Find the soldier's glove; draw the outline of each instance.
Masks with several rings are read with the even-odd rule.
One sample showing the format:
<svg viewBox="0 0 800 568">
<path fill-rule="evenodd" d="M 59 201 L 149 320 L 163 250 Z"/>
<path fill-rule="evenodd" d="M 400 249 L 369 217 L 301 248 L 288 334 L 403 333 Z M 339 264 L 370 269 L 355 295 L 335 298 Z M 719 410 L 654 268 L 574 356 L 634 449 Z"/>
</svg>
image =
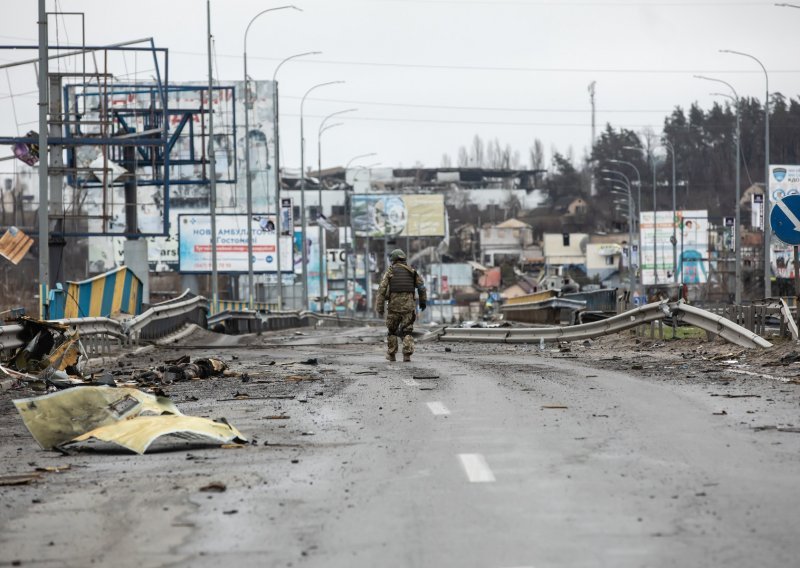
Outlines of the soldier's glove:
<svg viewBox="0 0 800 568">
<path fill-rule="evenodd" d="M 419 303 L 419 307 L 421 311 L 424 311 L 426 309 L 427 305 L 425 301 L 420 301 Z"/>
</svg>

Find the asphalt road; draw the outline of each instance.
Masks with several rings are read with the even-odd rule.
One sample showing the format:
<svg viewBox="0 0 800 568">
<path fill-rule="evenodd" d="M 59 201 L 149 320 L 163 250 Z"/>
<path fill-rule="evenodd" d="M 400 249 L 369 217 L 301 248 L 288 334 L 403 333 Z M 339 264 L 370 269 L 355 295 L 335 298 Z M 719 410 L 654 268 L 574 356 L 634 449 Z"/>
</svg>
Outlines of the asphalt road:
<svg viewBox="0 0 800 568">
<path fill-rule="evenodd" d="M 800 508 L 800 434 L 752 427 L 799 424 L 800 387 L 768 378 L 733 374 L 715 362 L 684 363 L 689 344 L 660 359 L 627 344 L 576 346 L 569 353 L 524 346 L 452 345 L 424 344 L 410 364 L 385 362 L 374 332 L 334 334 L 337 346 L 312 345 L 322 333 L 266 338 L 252 345 L 218 352 L 252 377 L 249 383 L 236 378 L 177 385 L 168 391 L 185 413 L 225 417 L 257 442 L 242 449 L 164 447 L 144 457 L 100 449 L 64 457 L 39 450 L 3 402 L 0 426 L 9 434 L 0 449 L 5 471 L 18 474 L 34 465 L 70 464 L 72 469 L 33 486 L 0 488 L 0 567 L 19 560 L 21 566 L 99 566 L 518 567 L 781 567 L 798 565 L 797 519 Z M 227 485 L 221 494 L 199 491 L 213 480 Z M 245 389 L 252 399 L 217 402 Z M 175 355 L 168 351 L 148 355 L 156 359 Z M 298 364 L 313 356 L 319 365 Z"/>
</svg>

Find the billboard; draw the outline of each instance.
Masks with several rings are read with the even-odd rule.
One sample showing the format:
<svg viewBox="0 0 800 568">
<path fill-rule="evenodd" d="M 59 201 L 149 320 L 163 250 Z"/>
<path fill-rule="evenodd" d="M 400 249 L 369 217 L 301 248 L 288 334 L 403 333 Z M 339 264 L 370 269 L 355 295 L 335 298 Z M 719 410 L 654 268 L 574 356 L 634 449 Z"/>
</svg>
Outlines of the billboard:
<svg viewBox="0 0 800 568">
<path fill-rule="evenodd" d="M 659 211 L 655 216 L 653 211 L 643 211 L 640 215 L 641 241 L 641 282 L 645 285 L 673 282 L 673 246 L 671 240 L 675 227 L 679 277 L 677 281 L 689 284 L 698 284 L 707 282 L 709 270 L 708 255 L 709 242 L 708 233 L 709 228 L 707 210 L 677 211 L 675 220 L 672 211 Z"/>
<path fill-rule="evenodd" d="M 440 194 L 416 194 L 402 195 L 382 194 L 362 195 L 357 194 L 352 196 L 352 223 L 357 236 L 377 238 L 387 236 L 391 237 L 406 236 L 412 237 L 445 236 L 445 215 L 444 196 Z"/>
<path fill-rule="evenodd" d="M 207 213 L 210 208 L 210 190 L 204 165 L 196 163 L 198 149 L 207 146 L 206 124 L 198 123 L 184 126 L 171 151 L 170 179 L 169 235 L 148 238 L 148 261 L 152 272 L 175 272 L 179 271 L 178 228 L 177 217 L 182 214 Z M 247 212 L 246 191 L 243 81 L 227 83 L 232 87 L 220 90 L 214 102 L 215 118 L 215 150 L 217 181 L 217 213 L 243 213 Z M 250 81 L 251 99 L 249 140 L 253 211 L 275 211 L 274 185 L 273 86 L 272 81 Z M 97 216 L 88 221 L 88 229 L 93 232 L 125 233 L 124 188 L 112 187 L 107 189 L 106 222 L 100 218 L 103 211 L 103 192 L 87 192 L 82 207 L 87 214 Z M 164 201 L 161 187 L 142 186 L 137 188 L 139 230 L 143 233 L 157 234 L 163 232 Z M 89 237 L 89 260 L 91 272 L 103 272 L 123 264 L 122 254 L 124 238 Z M 170 108 L 175 110 L 200 108 L 206 85 L 202 82 L 171 82 L 170 86 L 182 86 L 181 90 L 170 92 Z M 291 203 L 290 198 L 282 203 L 284 230 L 292 226 Z M 174 135 L 181 120 L 180 113 L 175 112 L 169 131 Z M 120 97 L 119 104 L 131 104 Z M 290 242 L 291 232 L 285 232 Z M 140 174 L 147 171 L 143 165 Z"/>
<path fill-rule="evenodd" d="M 210 273 L 212 265 L 211 228 L 211 216 L 206 214 L 178 215 L 179 251 L 179 272 L 190 273 Z M 217 268 L 219 272 L 232 273 L 248 273 L 248 215 L 232 214 L 216 215 Z M 277 272 L 277 244 L 274 215 L 253 215 L 250 221 L 252 227 L 253 243 L 253 269 L 255 273 Z M 292 272 L 292 241 L 290 237 L 281 237 L 281 272 Z"/>
</svg>

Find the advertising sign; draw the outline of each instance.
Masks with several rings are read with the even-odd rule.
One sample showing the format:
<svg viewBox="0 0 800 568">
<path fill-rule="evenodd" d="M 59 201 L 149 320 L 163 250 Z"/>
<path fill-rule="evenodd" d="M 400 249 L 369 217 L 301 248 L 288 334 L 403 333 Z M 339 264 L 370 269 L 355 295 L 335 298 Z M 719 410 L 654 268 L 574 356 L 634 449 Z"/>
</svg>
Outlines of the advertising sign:
<svg viewBox="0 0 800 568">
<path fill-rule="evenodd" d="M 445 236 L 445 215 L 444 196 L 440 194 L 425 194 L 397 195 L 383 194 L 361 195 L 357 194 L 352 196 L 352 223 L 357 236 L 381 237 L 386 236 L 394 237 L 401 236 L 419 237 L 424 236 Z"/>
<path fill-rule="evenodd" d="M 761 230 L 765 227 L 763 223 L 764 217 L 764 196 L 757 194 L 751 194 L 751 228 Z"/>
<path fill-rule="evenodd" d="M 800 195 L 800 166 L 796 165 L 770 165 L 769 185 L 770 199 L 772 204 L 790 195 Z"/>
<path fill-rule="evenodd" d="M 345 277 L 345 249 L 327 249 L 326 257 L 327 277 L 330 280 L 343 280 Z M 348 278 L 353 278 L 355 273 L 355 278 L 362 279 L 366 277 L 364 254 L 360 253 L 354 256 L 352 252 L 349 255 L 347 271 Z M 372 272 L 376 272 L 376 260 L 371 257 L 371 266 Z"/>
<path fill-rule="evenodd" d="M 212 265 L 211 228 L 211 215 L 188 214 L 178 216 L 179 248 L 179 264 L 180 272 L 191 273 L 210 273 Z M 216 215 L 217 268 L 219 272 L 230 273 L 248 273 L 248 216 L 237 214 Z M 277 271 L 277 246 L 274 215 L 259 214 L 251 218 L 253 241 L 253 270 L 258 273 Z M 291 272 L 293 264 L 291 238 L 281 236 L 281 272 Z"/>
<path fill-rule="evenodd" d="M 698 284 L 707 282 L 709 269 L 708 262 L 708 218 L 706 209 L 692 211 L 677 211 L 674 221 L 672 211 L 659 211 L 654 220 L 654 211 L 643 211 L 640 216 L 641 230 L 641 276 L 643 285 L 661 284 L 673 282 L 673 246 L 671 240 L 674 226 L 676 232 L 679 281 L 689 284 Z"/>
</svg>

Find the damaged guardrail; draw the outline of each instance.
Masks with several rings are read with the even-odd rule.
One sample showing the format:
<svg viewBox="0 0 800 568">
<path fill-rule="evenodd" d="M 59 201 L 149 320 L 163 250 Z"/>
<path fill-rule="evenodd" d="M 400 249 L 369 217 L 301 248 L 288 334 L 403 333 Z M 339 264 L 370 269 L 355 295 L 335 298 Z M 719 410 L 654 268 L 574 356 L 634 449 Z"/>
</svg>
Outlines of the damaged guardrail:
<svg viewBox="0 0 800 568">
<path fill-rule="evenodd" d="M 578 341 L 622 332 L 645 323 L 661 320 L 670 315 L 706 331 L 717 335 L 730 342 L 746 348 L 771 347 L 770 342 L 725 318 L 686 304 L 681 301 L 672 303 L 664 301 L 647 304 L 604 320 L 581 325 L 515 329 L 509 328 L 445 328 L 438 338 L 442 341 L 469 341 L 499 343 L 521 343 L 567 341 Z"/>
<path fill-rule="evenodd" d="M 151 307 L 140 315 L 125 321 L 125 330 L 129 338 L 134 341 L 157 339 L 179 330 L 188 324 L 193 323 L 205 328 L 209 307 L 208 300 L 202 296 L 191 295 L 187 290 L 181 297 Z"/>
</svg>

